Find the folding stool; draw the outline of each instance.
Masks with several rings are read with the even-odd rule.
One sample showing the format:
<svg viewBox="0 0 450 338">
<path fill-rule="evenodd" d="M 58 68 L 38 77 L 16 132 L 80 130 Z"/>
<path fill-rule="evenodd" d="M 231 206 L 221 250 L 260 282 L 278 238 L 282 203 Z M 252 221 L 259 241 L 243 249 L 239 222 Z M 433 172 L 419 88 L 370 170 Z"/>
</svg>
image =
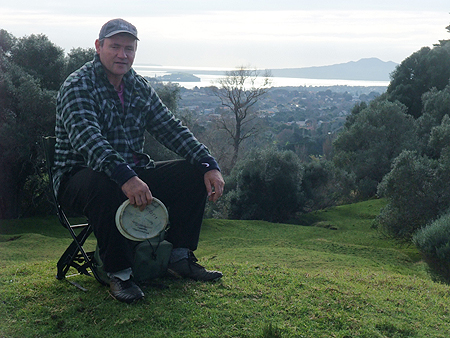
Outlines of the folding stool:
<svg viewBox="0 0 450 338">
<path fill-rule="evenodd" d="M 49 184 L 53 203 L 56 208 L 56 212 L 60 223 L 68 230 L 73 240 L 72 242 L 62 255 L 57 264 L 57 273 L 56 278 L 59 280 L 65 279 L 68 271 L 71 267 L 75 268 L 79 274 L 83 274 L 89 276 L 93 276 L 102 284 L 106 284 L 99 276 L 96 270 L 96 265 L 94 257 L 94 251 L 86 252 L 83 247 L 84 243 L 93 231 L 92 225 L 88 222 L 83 224 L 71 224 L 62 208 L 57 200 L 53 185 L 53 174 L 52 169 L 54 161 L 54 157 L 56 137 L 52 136 L 43 136 L 42 141 L 44 150 L 45 160 L 49 178 Z M 71 282 L 74 285 L 82 289 L 78 284 Z M 75 230 L 80 229 L 82 230 L 77 234 Z"/>
</svg>

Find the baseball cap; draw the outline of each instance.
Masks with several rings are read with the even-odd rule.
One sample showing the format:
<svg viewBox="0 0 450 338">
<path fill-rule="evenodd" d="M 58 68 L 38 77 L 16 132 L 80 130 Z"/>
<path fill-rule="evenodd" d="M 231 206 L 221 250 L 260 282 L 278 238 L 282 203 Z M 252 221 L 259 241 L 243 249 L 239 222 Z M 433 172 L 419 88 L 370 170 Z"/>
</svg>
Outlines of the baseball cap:
<svg viewBox="0 0 450 338">
<path fill-rule="evenodd" d="M 122 19 L 118 18 L 119 19 L 114 19 L 109 21 L 103 25 L 100 31 L 99 36 L 99 40 L 104 40 L 102 39 L 108 38 L 119 33 L 126 33 L 130 34 L 136 38 L 138 40 L 136 27 L 130 23 Z"/>
</svg>

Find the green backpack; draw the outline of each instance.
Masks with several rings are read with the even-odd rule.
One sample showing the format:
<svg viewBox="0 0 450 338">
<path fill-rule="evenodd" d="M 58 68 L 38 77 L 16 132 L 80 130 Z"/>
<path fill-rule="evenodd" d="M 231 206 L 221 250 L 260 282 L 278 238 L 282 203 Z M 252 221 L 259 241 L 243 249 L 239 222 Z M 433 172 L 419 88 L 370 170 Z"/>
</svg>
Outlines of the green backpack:
<svg viewBox="0 0 450 338">
<path fill-rule="evenodd" d="M 166 230 L 162 230 L 157 236 L 140 242 L 135 242 L 134 249 L 134 261 L 132 267 L 134 281 L 139 284 L 144 284 L 150 281 L 150 280 L 162 277 L 167 273 L 167 269 L 173 245 L 165 239 L 166 235 Z M 107 284 L 109 284 L 109 278 L 104 270 L 102 262 L 100 258 L 98 245 L 94 254 L 95 268 L 101 280 Z"/>
</svg>

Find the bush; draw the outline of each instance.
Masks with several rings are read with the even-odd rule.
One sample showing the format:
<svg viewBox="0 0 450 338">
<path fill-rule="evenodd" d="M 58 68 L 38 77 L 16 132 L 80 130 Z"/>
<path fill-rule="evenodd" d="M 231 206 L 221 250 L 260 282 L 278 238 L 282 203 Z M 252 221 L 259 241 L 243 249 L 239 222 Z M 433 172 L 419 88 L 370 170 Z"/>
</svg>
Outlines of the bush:
<svg viewBox="0 0 450 338">
<path fill-rule="evenodd" d="M 237 163 L 230 175 L 228 184 L 230 189 L 225 197 L 229 204 L 229 217 L 236 219 L 257 219 L 272 222 L 281 222 L 289 220 L 295 213 L 301 209 L 302 195 L 301 186 L 302 182 L 303 168 L 297 155 L 291 151 L 278 151 L 273 149 L 254 150 L 249 153 L 246 158 Z"/>
<path fill-rule="evenodd" d="M 444 190 L 445 186 L 438 161 L 432 160 L 426 157 L 418 155 L 415 151 L 404 151 L 394 161 L 392 170 L 383 179 L 378 188 L 378 196 L 387 198 L 388 204 L 376 219 L 384 232 L 392 237 L 403 240 L 410 240 L 413 233 L 437 217 L 442 213 L 442 206 L 446 205 L 447 201 L 446 195 Z M 449 206 L 445 206 L 445 211 Z"/>
<path fill-rule="evenodd" d="M 429 225 L 417 231 L 413 238 L 413 242 L 422 254 L 429 267 L 434 278 L 450 284 L 450 213 L 447 213 Z"/>
<path fill-rule="evenodd" d="M 414 149 L 418 143 L 414 134 L 414 119 L 406 113 L 406 107 L 397 102 L 392 103 L 381 98 L 371 102 L 369 106 L 358 113 L 350 116 L 347 124 L 349 127 L 339 134 L 333 143 L 335 150 L 334 162 L 336 167 L 354 175 L 356 187 L 354 194 L 362 200 L 373 197 L 376 193 L 378 185 L 391 168 L 392 161 L 400 154 L 403 149 Z"/>
<path fill-rule="evenodd" d="M 352 192 L 355 188 L 354 181 L 354 177 L 350 174 L 336 167 L 331 161 L 317 160 L 313 160 L 303 165 L 305 166 L 302 183 L 302 189 L 306 200 L 305 204 L 304 211 L 310 211 L 323 209 L 341 204 L 352 202 Z"/>
<path fill-rule="evenodd" d="M 404 151 L 395 159 L 391 172 L 384 177 L 378 189 L 378 197 L 384 197 L 388 200 L 388 204 L 381 212 L 377 219 L 378 223 L 385 232 L 395 238 L 410 241 L 415 232 L 447 212 L 450 206 L 450 191 L 448 178 L 450 174 L 450 148 L 442 149 L 442 154 L 439 160 L 434 160 L 411 151 Z"/>
</svg>

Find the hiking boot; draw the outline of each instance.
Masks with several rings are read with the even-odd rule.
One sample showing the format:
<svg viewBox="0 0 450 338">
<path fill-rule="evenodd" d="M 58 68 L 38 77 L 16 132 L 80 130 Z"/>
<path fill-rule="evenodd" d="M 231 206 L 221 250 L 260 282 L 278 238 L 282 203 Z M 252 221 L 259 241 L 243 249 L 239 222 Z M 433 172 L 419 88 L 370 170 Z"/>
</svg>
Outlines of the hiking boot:
<svg viewBox="0 0 450 338">
<path fill-rule="evenodd" d="M 188 257 L 174 263 L 170 263 L 168 267 L 168 272 L 172 275 L 178 278 L 190 278 L 197 281 L 214 281 L 219 279 L 223 276 L 222 272 L 218 271 L 210 271 L 205 269 L 204 267 L 197 263 L 197 259 L 192 252 L 189 252 Z"/>
<path fill-rule="evenodd" d="M 110 279 L 110 292 L 113 297 L 118 300 L 122 302 L 129 303 L 142 299 L 144 297 L 144 293 L 142 291 L 133 281 L 129 280 L 123 281 L 115 276 Z"/>
</svg>

